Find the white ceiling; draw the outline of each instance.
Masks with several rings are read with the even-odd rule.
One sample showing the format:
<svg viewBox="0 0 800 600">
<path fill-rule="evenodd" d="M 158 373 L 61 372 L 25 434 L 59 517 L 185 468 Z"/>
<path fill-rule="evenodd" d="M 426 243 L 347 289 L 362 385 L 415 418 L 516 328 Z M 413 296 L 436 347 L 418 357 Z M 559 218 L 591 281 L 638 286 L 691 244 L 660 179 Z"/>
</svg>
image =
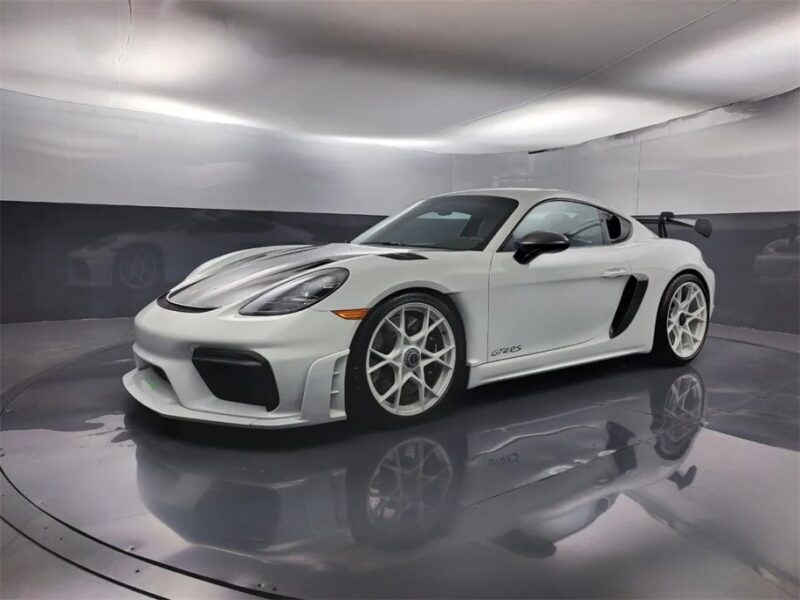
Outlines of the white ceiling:
<svg viewBox="0 0 800 600">
<path fill-rule="evenodd" d="M 559 147 L 642 127 L 729 103 L 777 94 L 800 86 L 800 2 L 789 0 L 646 0 L 405 1 L 391 0 L 188 1 L 176 0 L 28 1 L 4 0 L 0 6 L 0 88 L 67 101 L 276 130 L 299 136 L 450 152 L 496 152 Z"/>
</svg>

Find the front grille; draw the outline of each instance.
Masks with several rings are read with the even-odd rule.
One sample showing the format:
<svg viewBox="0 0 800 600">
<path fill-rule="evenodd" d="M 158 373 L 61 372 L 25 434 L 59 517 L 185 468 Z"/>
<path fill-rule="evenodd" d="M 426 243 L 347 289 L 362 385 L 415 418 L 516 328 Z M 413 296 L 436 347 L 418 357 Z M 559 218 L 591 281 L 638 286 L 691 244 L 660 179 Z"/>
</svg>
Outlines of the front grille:
<svg viewBox="0 0 800 600">
<path fill-rule="evenodd" d="M 206 385 L 215 397 L 227 401 L 262 406 L 268 411 L 274 410 L 279 405 L 279 397 L 272 369 L 267 360 L 257 353 L 246 351 L 209 348 L 198 348 L 193 353 L 192 362 Z"/>
</svg>

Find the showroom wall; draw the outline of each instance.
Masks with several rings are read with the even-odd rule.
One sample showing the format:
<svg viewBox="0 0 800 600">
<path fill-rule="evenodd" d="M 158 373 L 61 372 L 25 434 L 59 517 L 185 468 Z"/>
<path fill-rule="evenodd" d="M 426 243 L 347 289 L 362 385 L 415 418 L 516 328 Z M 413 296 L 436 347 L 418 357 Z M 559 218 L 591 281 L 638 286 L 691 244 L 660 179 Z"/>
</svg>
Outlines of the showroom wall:
<svg viewBox="0 0 800 600">
<path fill-rule="evenodd" d="M 453 184 L 456 189 L 486 186 L 526 186 L 567 189 L 592 195 L 635 215 L 656 215 L 665 209 L 679 214 L 709 216 L 716 230 L 709 240 L 686 230 L 671 233 L 699 245 L 718 278 L 716 322 L 773 330 L 798 332 L 800 316 L 800 205 L 800 90 L 758 101 L 735 104 L 643 129 L 553 151 L 453 157 Z"/>
<path fill-rule="evenodd" d="M 300 139 L 273 131 L 220 123 L 173 118 L 147 113 L 89 106 L 0 91 L 2 106 L 2 200 L 223 209 L 243 209 L 385 215 L 413 199 L 450 189 L 449 159 L 446 155 L 314 138 Z"/>
<path fill-rule="evenodd" d="M 525 185 L 534 187 L 570 189 L 597 197 L 632 214 L 646 215 L 668 210 L 677 213 L 730 213 L 798 211 L 800 140 L 800 89 L 788 93 L 758 101 L 741 103 L 708 111 L 655 126 L 552 151 L 454 157 L 453 184 L 456 189 L 463 188 Z"/>
<path fill-rule="evenodd" d="M 653 127 L 562 149 L 531 154 L 450 155 L 323 139 L 299 139 L 271 131 L 85 106 L 2 91 L 0 193 L 2 200 L 2 321 L 18 321 L 132 315 L 154 292 L 176 281 L 202 259 L 241 247 L 280 243 L 317 243 L 345 240 L 414 199 L 454 189 L 507 186 L 561 187 L 591 194 L 635 214 L 656 214 L 662 210 L 711 216 L 717 230 L 709 241 L 682 231 L 701 247 L 719 278 L 717 322 L 797 332 L 800 267 L 798 249 L 798 178 L 800 91 L 722 108 Z"/>
<path fill-rule="evenodd" d="M 2 321 L 20 321 L 132 315 L 159 291 L 177 281 L 203 260 L 244 247 L 296 243 L 320 243 L 350 239 L 401 205 L 450 189 L 450 157 L 440 154 L 326 140 L 300 140 L 271 131 L 69 103 L 2 91 L 0 195 L 2 202 Z"/>
</svg>

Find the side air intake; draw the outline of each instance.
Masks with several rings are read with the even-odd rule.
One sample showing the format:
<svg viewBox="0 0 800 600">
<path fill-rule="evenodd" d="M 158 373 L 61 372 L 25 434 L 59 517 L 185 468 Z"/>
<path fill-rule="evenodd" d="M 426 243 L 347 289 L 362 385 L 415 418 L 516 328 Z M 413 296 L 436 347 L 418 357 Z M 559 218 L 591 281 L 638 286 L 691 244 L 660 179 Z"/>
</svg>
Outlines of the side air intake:
<svg viewBox="0 0 800 600">
<path fill-rule="evenodd" d="M 612 339 L 618 336 L 625 331 L 633 320 L 640 307 L 648 286 L 648 277 L 642 274 L 633 274 L 628 279 L 622 293 L 620 301 L 612 321 L 609 334 Z"/>
</svg>

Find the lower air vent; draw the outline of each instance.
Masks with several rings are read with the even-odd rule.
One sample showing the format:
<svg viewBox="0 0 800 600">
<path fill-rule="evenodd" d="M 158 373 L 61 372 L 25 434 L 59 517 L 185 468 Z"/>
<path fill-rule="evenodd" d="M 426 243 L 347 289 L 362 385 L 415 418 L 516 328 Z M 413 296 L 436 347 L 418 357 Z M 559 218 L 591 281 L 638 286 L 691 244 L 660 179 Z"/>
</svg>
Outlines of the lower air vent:
<svg viewBox="0 0 800 600">
<path fill-rule="evenodd" d="M 157 376 L 165 382 L 169 384 L 169 380 L 166 374 L 162 368 L 154 365 L 150 365 L 150 367 Z"/>
<path fill-rule="evenodd" d="M 279 396 L 272 369 L 267 360 L 257 353 L 245 351 L 208 348 L 198 348 L 193 353 L 192 362 L 206 385 L 214 396 L 222 400 L 266 407 L 266 411 L 272 411 L 279 406 Z"/>
</svg>

